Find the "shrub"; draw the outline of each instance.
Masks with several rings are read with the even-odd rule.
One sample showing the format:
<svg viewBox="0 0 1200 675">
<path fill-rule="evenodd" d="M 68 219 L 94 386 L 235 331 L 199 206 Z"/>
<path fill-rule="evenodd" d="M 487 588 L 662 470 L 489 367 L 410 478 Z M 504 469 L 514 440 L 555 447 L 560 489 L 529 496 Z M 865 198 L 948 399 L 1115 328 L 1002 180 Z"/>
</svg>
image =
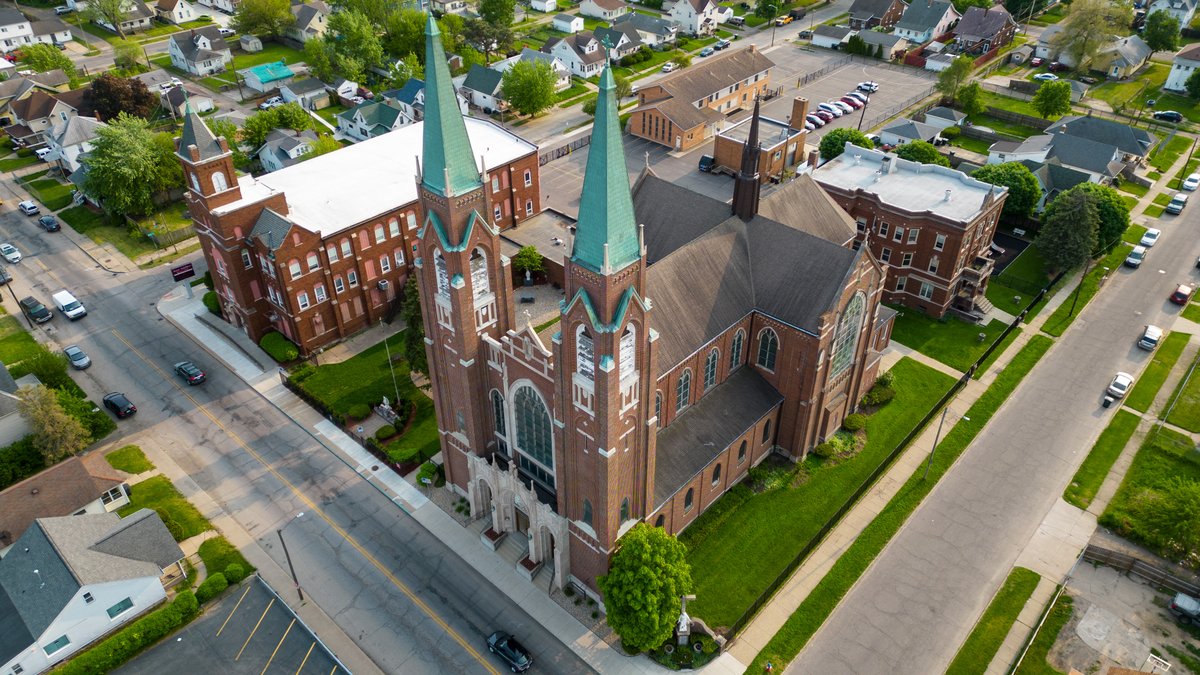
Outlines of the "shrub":
<svg viewBox="0 0 1200 675">
<path fill-rule="evenodd" d="M 952 126 L 941 130 L 940 135 L 947 140 L 951 140 L 960 136 L 962 132 L 960 127 L 956 126 Z"/>
<path fill-rule="evenodd" d="M 214 290 L 214 282 L 212 276 L 211 271 L 206 271 L 202 279 L 203 285 L 210 291 Z"/>
<path fill-rule="evenodd" d="M 205 603 L 214 598 L 228 587 L 229 583 L 223 573 L 212 573 L 201 583 L 196 592 L 196 599 L 201 603 Z"/>
<path fill-rule="evenodd" d="M 276 361 L 282 363 L 293 361 L 299 357 L 299 351 L 298 347 L 279 332 L 270 332 L 263 336 L 259 344 L 262 349 Z"/>
<path fill-rule="evenodd" d="M 235 563 L 248 573 L 252 572 L 256 569 L 247 562 L 240 552 L 224 537 L 218 536 L 203 541 L 198 548 L 198 552 L 207 570 L 211 572 L 227 569 L 230 565 Z"/>
<path fill-rule="evenodd" d="M 432 462 L 425 462 L 421 467 L 417 476 L 418 482 L 423 485 L 436 485 L 439 481 L 439 474 L 442 468 Z"/>
<path fill-rule="evenodd" d="M 246 576 L 243 566 L 237 563 L 230 563 L 225 569 L 223 573 L 227 581 L 230 585 L 240 583 Z"/>
<path fill-rule="evenodd" d="M 567 597 L 572 597 L 577 593 L 572 585 L 568 584 L 563 590 L 564 595 Z"/>
<path fill-rule="evenodd" d="M 16 151 L 17 156 L 22 158 L 31 156 L 33 154 L 33 150 L 29 148 L 21 148 Z"/>
<path fill-rule="evenodd" d="M 875 383 L 876 386 L 890 388 L 893 386 L 895 377 L 893 372 L 890 370 L 880 374 Z"/>
<path fill-rule="evenodd" d="M 401 447 L 399 448 L 388 448 L 387 453 L 390 459 L 394 462 L 401 464 L 412 464 L 420 459 L 420 447 Z"/>
<path fill-rule="evenodd" d="M 202 297 L 202 301 L 206 308 L 214 315 L 221 316 L 221 311 L 219 298 L 218 294 L 212 291 L 208 291 Z"/>
<path fill-rule="evenodd" d="M 199 608 L 198 598 L 190 591 L 184 590 L 179 593 L 174 601 L 140 618 L 111 636 L 74 657 L 55 672 L 71 675 L 85 675 L 112 671 L 196 616 Z"/>
<path fill-rule="evenodd" d="M 817 445 L 812 451 L 812 454 L 823 459 L 828 459 L 836 455 L 837 451 L 837 446 L 831 442 L 827 441 Z"/>
<path fill-rule="evenodd" d="M 397 431 L 395 427 L 389 424 L 386 424 L 379 428 L 375 433 L 375 438 L 380 441 L 383 441 L 396 435 Z"/>
<path fill-rule="evenodd" d="M 895 395 L 895 390 L 888 386 L 882 386 L 877 384 L 863 397 L 862 404 L 866 406 L 881 406 L 891 401 Z"/>
<path fill-rule="evenodd" d="M 357 403 L 350 406 L 347 411 L 347 416 L 356 420 L 363 420 L 369 417 L 371 413 L 369 405 L 362 403 Z"/>
<path fill-rule="evenodd" d="M 310 377 L 318 371 L 312 363 L 306 361 L 299 364 L 290 370 L 288 378 L 295 384 L 299 384 Z"/>
<path fill-rule="evenodd" d="M 32 435 L 23 438 L 6 447 L 0 448 L 0 490 L 41 471 L 46 467 L 45 458 L 33 443 Z"/>
<path fill-rule="evenodd" d="M 843 419 L 842 428 L 850 432 L 855 432 L 864 428 L 866 424 L 867 420 L 866 416 L 861 414 L 852 414 Z"/>
</svg>

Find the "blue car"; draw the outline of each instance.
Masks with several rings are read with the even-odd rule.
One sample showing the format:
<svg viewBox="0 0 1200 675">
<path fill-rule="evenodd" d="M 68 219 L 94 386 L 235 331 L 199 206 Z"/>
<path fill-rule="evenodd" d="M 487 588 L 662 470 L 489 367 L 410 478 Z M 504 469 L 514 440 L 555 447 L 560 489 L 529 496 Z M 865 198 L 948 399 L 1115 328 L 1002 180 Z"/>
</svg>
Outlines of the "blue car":
<svg viewBox="0 0 1200 675">
<path fill-rule="evenodd" d="M 705 46 L 698 54 L 702 57 L 706 57 L 712 55 L 714 51 L 713 47 L 709 46 Z"/>
</svg>

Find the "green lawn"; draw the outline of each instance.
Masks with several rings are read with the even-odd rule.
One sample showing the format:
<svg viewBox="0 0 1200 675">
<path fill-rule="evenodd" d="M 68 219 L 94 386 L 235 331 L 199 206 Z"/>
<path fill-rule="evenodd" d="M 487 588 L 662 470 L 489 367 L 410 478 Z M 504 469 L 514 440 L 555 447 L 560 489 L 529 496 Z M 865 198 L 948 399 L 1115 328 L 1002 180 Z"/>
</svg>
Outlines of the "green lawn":
<svg viewBox="0 0 1200 675">
<path fill-rule="evenodd" d="M 1182 310 L 1181 315 L 1184 319 L 1195 322 L 1200 322 L 1200 305 L 1193 303 L 1191 303 Z"/>
<path fill-rule="evenodd" d="M 1046 263 L 1036 246 L 1029 246 L 998 275 L 993 275 L 988 282 L 987 298 L 999 309 L 1015 316 L 1050 282 L 1051 278 L 1045 273 Z M 1048 292 L 1045 298 L 1029 311 L 1025 320 L 1026 324 L 1032 320 L 1051 297 L 1053 292 Z M 1019 302 L 1014 301 L 1016 297 L 1020 298 Z"/>
<path fill-rule="evenodd" d="M 136 445 L 127 445 L 106 455 L 104 459 L 114 468 L 132 474 L 138 474 L 155 469 L 154 464 L 148 460 L 140 447 Z"/>
<path fill-rule="evenodd" d="M 1041 116 L 1029 101 L 1009 97 L 987 90 L 982 91 L 982 101 L 984 105 L 1041 119 Z"/>
<path fill-rule="evenodd" d="M 983 327 L 952 317 L 941 319 L 931 318 L 914 309 L 902 307 L 893 307 L 899 312 L 894 323 L 892 337 L 894 341 L 939 361 L 961 372 L 965 372 L 1003 331 L 1006 324 L 999 320 L 993 320 Z M 982 341 L 978 337 L 981 333 L 986 336 Z"/>
<path fill-rule="evenodd" d="M 979 113 L 968 118 L 973 125 L 986 127 L 1002 134 L 1023 139 L 1043 132 L 1037 128 L 1008 122 L 984 113 Z"/>
<path fill-rule="evenodd" d="M 737 485 L 680 536 L 687 547 L 697 598 L 688 608 L 715 629 L 731 626 L 770 585 L 843 504 L 846 498 L 864 481 L 953 384 L 951 377 L 906 357 L 894 366 L 896 398 L 870 417 L 866 426 L 868 441 L 856 458 L 838 463 L 827 463 L 811 457 L 805 464 L 811 475 L 800 487 L 785 487 L 753 495 L 744 483 Z"/>
<path fill-rule="evenodd" d="M 984 155 L 987 155 L 993 142 L 980 139 L 972 138 L 960 135 L 950 141 L 951 145 Z"/>
<path fill-rule="evenodd" d="M 1016 566 L 1012 571 L 1001 588 L 997 593 L 946 671 L 946 675 L 977 675 L 986 671 L 991 661 L 1012 628 L 1017 618 L 1039 583 L 1040 577 L 1036 572 Z"/>
<path fill-rule="evenodd" d="M 1165 173 L 1184 153 L 1188 152 L 1193 142 L 1190 138 L 1178 135 L 1165 143 L 1160 143 L 1150 158 L 1150 164 L 1160 171 Z"/>
<path fill-rule="evenodd" d="M 1141 417 L 1122 409 L 1118 411 L 1092 447 L 1088 455 L 1074 476 L 1071 483 L 1064 492 L 1063 497 L 1065 501 L 1082 509 L 1087 509 L 1116 461 L 1135 431 Z"/>
<path fill-rule="evenodd" d="M 12 171 L 39 163 L 41 161 L 33 154 L 23 157 L 13 154 L 11 154 L 0 160 L 0 170 L 5 172 Z"/>
<path fill-rule="evenodd" d="M 193 223 L 184 202 L 172 202 L 162 207 L 155 213 L 137 220 L 139 227 L 146 231 L 157 232 L 167 232 L 180 230 L 192 227 Z"/>
<path fill-rule="evenodd" d="M 131 259 L 155 251 L 154 245 L 144 236 L 132 234 L 129 227 L 112 224 L 104 214 L 91 211 L 85 204 L 64 210 L 58 214 L 61 220 L 81 234 L 87 236 L 98 244 L 111 244 L 122 253 Z"/>
<path fill-rule="evenodd" d="M 1048 612 L 1046 618 L 1018 668 L 1014 671 L 1013 675 L 1063 675 L 1063 673 L 1049 665 L 1047 658 L 1050 650 L 1054 645 L 1059 634 L 1071 618 L 1073 601 L 1071 596 L 1063 592 Z"/>
<path fill-rule="evenodd" d="M 1184 378 L 1176 386 L 1168 405 L 1174 404 L 1166 421 L 1179 427 L 1195 432 L 1200 432 L 1200 372 L 1192 371 L 1192 378 L 1187 378 L 1186 371 Z M 1200 360 L 1199 354 L 1196 360 Z"/>
<path fill-rule="evenodd" d="M 1145 369 L 1124 402 L 1124 405 L 1141 412 L 1147 412 L 1172 369 L 1190 339 L 1190 333 L 1172 332 L 1163 339 L 1150 363 Z"/>
<path fill-rule="evenodd" d="M 336 128 L 337 126 L 337 115 L 349 109 L 339 104 L 336 104 L 316 111 L 317 115 Z"/>
<path fill-rule="evenodd" d="M 234 50 L 233 64 L 231 70 L 237 70 L 282 60 L 289 65 L 304 61 L 303 52 L 281 44 L 264 42 L 262 51 L 254 53 L 246 53 L 238 49 Z"/>
<path fill-rule="evenodd" d="M 28 191 L 50 211 L 57 211 L 71 204 L 74 186 L 68 183 L 63 183 L 53 178 L 38 178 L 22 184 Z"/>
<path fill-rule="evenodd" d="M 211 574 L 224 571 L 231 564 L 236 563 L 243 567 L 244 572 L 248 575 L 254 572 L 256 568 L 245 560 L 243 555 L 223 535 L 202 541 L 198 548 L 198 553 L 205 566 L 207 574 Z"/>
<path fill-rule="evenodd" d="M 1156 63 L 1151 63 L 1139 73 L 1136 78 L 1124 81 L 1105 81 L 1089 90 L 1088 96 L 1105 101 L 1115 110 L 1125 109 L 1127 113 L 1135 113 L 1141 108 L 1147 97 L 1154 99 L 1160 98 L 1160 89 L 1165 82 L 1170 70 L 1170 66 Z M 1151 112 L 1148 107 L 1146 113 Z"/>
<path fill-rule="evenodd" d="M 0 361 L 10 368 L 21 361 L 40 352 L 38 344 L 18 318 L 10 315 L 0 316 Z"/>
<path fill-rule="evenodd" d="M 1144 209 L 1144 215 L 1150 218 L 1158 218 L 1163 215 L 1165 208 L 1164 206 L 1151 204 Z"/>
<path fill-rule="evenodd" d="M 573 79 L 573 84 L 569 87 L 556 94 L 556 102 L 560 103 L 585 95 L 591 91 L 586 85 Z"/>
<path fill-rule="evenodd" d="M 1139 197 L 1143 197 L 1149 192 L 1149 187 L 1140 185 L 1129 181 L 1122 181 L 1118 187 L 1119 190 Z"/>
<path fill-rule="evenodd" d="M 193 505 L 184 498 L 166 476 L 156 476 L 130 486 L 131 503 L 119 510 L 119 515 L 124 517 L 142 508 L 154 509 L 160 516 L 176 541 L 182 541 L 202 532 L 213 529 L 211 525 Z"/>
<path fill-rule="evenodd" d="M 1061 336 L 1100 288 L 1100 279 L 1120 267 L 1128 252 L 1127 244 L 1120 244 L 1110 253 L 1094 265 L 1089 273 L 1084 277 L 1078 290 L 1078 302 L 1075 301 L 1074 295 L 1067 297 L 1059 307 L 1043 324 L 1042 331 L 1054 336 Z M 1134 230 L 1135 226 L 1131 226 L 1128 230 Z"/>
<path fill-rule="evenodd" d="M 1172 194 L 1162 193 L 1155 196 L 1152 200 L 1152 204 L 1163 206 L 1165 207 L 1170 201 L 1172 198 Z"/>
<path fill-rule="evenodd" d="M 928 480 L 923 477 L 924 466 L 916 470 L 893 498 L 846 550 L 751 664 L 747 673 L 762 673 L 768 661 L 781 670 L 804 646 L 930 491 L 987 423 L 1024 377 L 1053 344 L 1052 339 L 1036 334 L 949 432 L 939 444 L 931 465 Z"/>
</svg>

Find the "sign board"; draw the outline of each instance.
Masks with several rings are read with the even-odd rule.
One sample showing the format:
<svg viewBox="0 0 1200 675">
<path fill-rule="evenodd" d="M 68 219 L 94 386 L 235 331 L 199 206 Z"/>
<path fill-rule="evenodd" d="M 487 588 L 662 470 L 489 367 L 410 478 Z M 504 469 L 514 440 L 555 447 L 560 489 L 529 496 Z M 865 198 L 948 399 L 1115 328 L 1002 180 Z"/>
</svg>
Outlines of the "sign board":
<svg viewBox="0 0 1200 675">
<path fill-rule="evenodd" d="M 195 276 L 193 265 L 190 262 L 185 264 L 171 268 L 172 279 L 177 282 Z"/>
</svg>

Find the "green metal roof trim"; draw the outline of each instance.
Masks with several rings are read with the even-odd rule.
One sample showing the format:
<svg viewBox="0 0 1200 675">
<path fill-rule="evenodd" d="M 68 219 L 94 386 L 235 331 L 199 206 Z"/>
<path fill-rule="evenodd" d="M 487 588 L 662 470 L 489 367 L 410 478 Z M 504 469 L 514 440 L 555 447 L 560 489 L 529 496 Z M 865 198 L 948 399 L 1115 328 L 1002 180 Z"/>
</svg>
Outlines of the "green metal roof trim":
<svg viewBox="0 0 1200 675">
<path fill-rule="evenodd" d="M 481 186 L 482 182 L 454 89 L 436 20 L 429 14 L 426 25 L 426 81 L 424 109 L 422 180 L 425 187 L 445 197 L 461 194 Z"/>
<path fill-rule="evenodd" d="M 600 319 L 585 290 L 580 288 L 569 302 L 561 300 L 561 310 L 564 315 L 578 302 L 582 302 L 591 324 L 595 330 L 601 333 L 615 333 L 625 325 L 625 317 L 631 302 L 636 300 L 641 307 L 646 311 L 646 306 L 633 287 L 629 287 L 622 295 L 617 308 L 612 323 L 605 323 Z"/>
<path fill-rule="evenodd" d="M 473 229 L 477 221 L 483 224 L 485 229 L 494 233 L 488 222 L 476 211 L 472 211 L 468 219 L 462 240 L 456 244 L 450 242 L 444 226 L 435 212 L 431 210 L 427 212 L 425 224 L 418 233 L 418 238 L 424 238 L 424 228 L 432 225 L 443 251 L 448 252 L 460 252 L 465 251 L 470 240 Z"/>
<path fill-rule="evenodd" d="M 291 69 L 282 61 L 253 66 L 250 70 L 260 81 L 264 83 L 293 77 L 294 74 Z"/>
<path fill-rule="evenodd" d="M 600 78 L 599 93 L 584 180 L 572 256 L 572 261 L 598 273 L 606 274 L 620 270 L 640 259 L 640 247 L 623 147 L 615 94 L 615 81 L 610 67 L 606 66 Z"/>
</svg>

